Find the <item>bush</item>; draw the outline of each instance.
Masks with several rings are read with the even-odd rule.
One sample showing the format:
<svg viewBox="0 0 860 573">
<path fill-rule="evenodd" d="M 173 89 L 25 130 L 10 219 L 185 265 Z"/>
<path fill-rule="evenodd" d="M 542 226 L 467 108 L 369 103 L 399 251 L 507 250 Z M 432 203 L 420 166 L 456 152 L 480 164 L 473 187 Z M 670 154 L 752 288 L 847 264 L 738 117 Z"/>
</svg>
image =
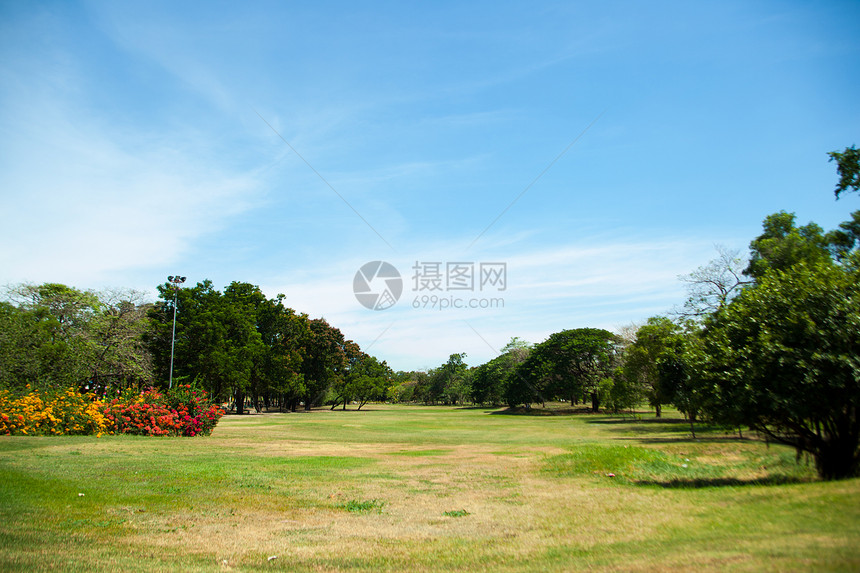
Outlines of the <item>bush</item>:
<svg viewBox="0 0 860 573">
<path fill-rule="evenodd" d="M 109 423 L 104 412 L 104 403 L 91 394 L 81 394 L 72 389 L 54 394 L 32 392 L 16 398 L 7 391 L 0 391 L 0 434 L 47 435 L 73 435 L 102 434 L 109 430 Z"/>
<path fill-rule="evenodd" d="M 206 393 L 186 385 L 180 386 L 165 395 L 153 388 L 140 393 L 129 391 L 120 393 L 110 401 L 91 393 L 81 394 L 72 388 L 52 396 L 33 392 L 15 398 L 7 391 L 0 392 L 0 434 L 13 435 L 69 435 L 73 434 L 96 435 L 121 433 L 153 436 L 176 435 L 186 436 L 209 435 L 223 414 L 219 408 L 209 402 Z"/>
</svg>

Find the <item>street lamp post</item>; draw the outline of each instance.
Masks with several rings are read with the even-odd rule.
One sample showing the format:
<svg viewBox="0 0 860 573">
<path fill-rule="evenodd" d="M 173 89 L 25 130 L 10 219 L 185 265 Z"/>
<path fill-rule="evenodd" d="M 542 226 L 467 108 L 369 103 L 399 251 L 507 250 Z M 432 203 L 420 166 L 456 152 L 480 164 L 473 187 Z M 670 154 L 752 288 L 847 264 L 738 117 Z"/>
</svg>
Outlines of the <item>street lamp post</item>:
<svg viewBox="0 0 860 573">
<path fill-rule="evenodd" d="M 175 331 L 176 329 L 176 315 L 178 291 L 181 284 L 185 282 L 186 277 L 174 276 L 169 276 L 168 281 L 173 284 L 174 292 L 174 308 L 172 333 L 170 366 L 169 383 L 169 388 L 172 389 L 173 366 L 174 362 Z"/>
</svg>

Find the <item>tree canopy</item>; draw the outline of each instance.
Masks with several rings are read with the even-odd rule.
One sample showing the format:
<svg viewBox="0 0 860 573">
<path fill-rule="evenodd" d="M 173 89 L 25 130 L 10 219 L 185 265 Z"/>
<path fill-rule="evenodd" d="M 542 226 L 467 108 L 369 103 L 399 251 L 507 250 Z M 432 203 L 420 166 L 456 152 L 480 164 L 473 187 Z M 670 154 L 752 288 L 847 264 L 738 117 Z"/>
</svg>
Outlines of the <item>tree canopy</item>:
<svg viewBox="0 0 860 573">
<path fill-rule="evenodd" d="M 855 476 L 860 470 L 860 420 L 858 413 L 860 394 L 860 275 L 855 267 L 845 268 L 826 262 L 800 262 L 787 270 L 774 270 L 761 277 L 755 288 L 746 289 L 734 302 L 711 318 L 705 332 L 703 374 L 706 381 L 706 409 L 715 420 L 735 425 L 747 425 L 777 442 L 790 445 L 813 456 L 820 474 L 827 479 Z"/>
<path fill-rule="evenodd" d="M 841 152 L 834 151 L 829 153 L 830 161 L 836 161 L 839 177 L 839 181 L 834 191 L 837 200 L 842 192 L 850 191 L 856 191 L 860 190 L 860 150 L 855 149 L 854 145 Z"/>
<path fill-rule="evenodd" d="M 529 404 L 536 401 L 543 402 L 550 399 L 561 398 L 574 404 L 587 396 L 591 399 L 593 412 L 600 408 L 600 383 L 610 377 L 617 360 L 617 336 L 605 330 L 593 328 L 580 328 L 554 333 L 545 341 L 535 346 L 524 361 L 519 365 L 508 389 L 507 400 L 509 404 Z"/>
</svg>

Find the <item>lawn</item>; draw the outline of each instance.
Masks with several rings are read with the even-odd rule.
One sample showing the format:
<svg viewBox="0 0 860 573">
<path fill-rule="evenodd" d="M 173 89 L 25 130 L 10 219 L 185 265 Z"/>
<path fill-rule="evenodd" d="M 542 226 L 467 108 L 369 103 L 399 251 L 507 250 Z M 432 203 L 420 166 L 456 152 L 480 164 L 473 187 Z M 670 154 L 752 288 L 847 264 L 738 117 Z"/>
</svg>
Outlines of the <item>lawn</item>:
<svg viewBox="0 0 860 573">
<path fill-rule="evenodd" d="M 715 429 L 697 428 L 697 441 L 674 412 L 661 421 L 648 414 L 625 418 L 600 415 L 512 415 L 490 409 L 369 405 L 357 410 L 224 417 L 210 437 L 154 438 L 128 436 L 0 438 L 0 571 L 226 571 L 287 570 L 450 571 L 454 570 L 537 571 L 603 570 L 608 571 L 860 571 L 860 479 L 828 483 L 818 481 L 811 466 L 796 463 L 794 451 Z"/>
</svg>

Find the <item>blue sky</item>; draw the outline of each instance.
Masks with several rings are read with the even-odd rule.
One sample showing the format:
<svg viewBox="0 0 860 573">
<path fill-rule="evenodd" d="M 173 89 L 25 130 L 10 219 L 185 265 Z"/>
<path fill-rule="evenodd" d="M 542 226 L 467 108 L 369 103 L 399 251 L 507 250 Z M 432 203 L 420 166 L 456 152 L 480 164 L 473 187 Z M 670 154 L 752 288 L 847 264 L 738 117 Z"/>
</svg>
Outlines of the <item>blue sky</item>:
<svg viewBox="0 0 860 573">
<path fill-rule="evenodd" d="M 834 201 L 835 169 L 825 153 L 859 143 L 860 4 L 853 2 L 406 2 L 98 3 L 1 1 L 0 23 L 0 284 L 60 282 L 83 288 L 130 287 L 150 293 L 171 274 L 212 280 L 219 289 L 235 280 L 258 284 L 270 297 L 283 292 L 290 307 L 328 321 L 396 369 L 434 368 L 458 351 L 474 366 L 491 358 L 514 335 L 535 343 L 564 328 L 616 328 L 661 313 L 682 302 L 685 290 L 677 278 L 716 257 L 715 243 L 745 250 L 766 215 L 784 209 L 831 229 L 859 207 L 856 195 Z M 414 263 L 506 263 L 507 288 L 468 292 L 414 290 Z M 403 293 L 396 306 L 378 312 L 364 308 L 353 295 L 353 277 L 364 262 L 387 260 L 402 273 Z M 469 301 L 500 297 L 503 307 L 466 309 L 413 308 L 432 295 Z"/>
</svg>

